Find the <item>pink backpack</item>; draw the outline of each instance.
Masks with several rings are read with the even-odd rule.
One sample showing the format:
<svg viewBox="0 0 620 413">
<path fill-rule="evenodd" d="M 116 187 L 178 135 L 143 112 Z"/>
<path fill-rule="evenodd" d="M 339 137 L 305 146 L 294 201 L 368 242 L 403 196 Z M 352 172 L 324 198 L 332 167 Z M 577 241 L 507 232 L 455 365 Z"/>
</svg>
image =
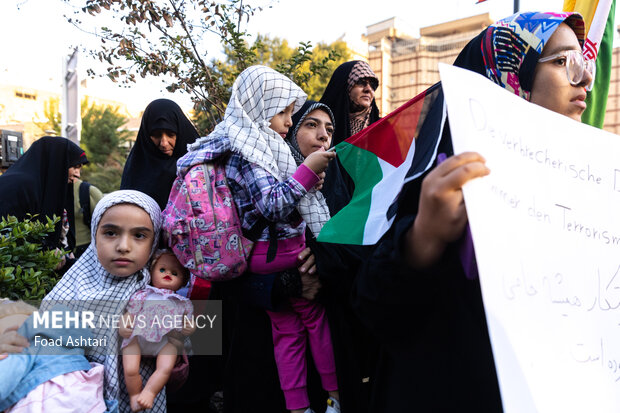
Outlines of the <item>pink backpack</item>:
<svg viewBox="0 0 620 413">
<path fill-rule="evenodd" d="M 169 246 L 183 265 L 195 276 L 206 280 L 215 281 L 229 280 L 242 274 L 247 268 L 247 260 L 254 244 L 242 235 L 241 226 L 230 190 L 226 181 L 224 166 L 214 163 L 204 163 L 192 167 L 181 180 L 178 176 L 173 184 L 167 205 L 163 212 L 163 228 L 166 233 Z"/>
</svg>

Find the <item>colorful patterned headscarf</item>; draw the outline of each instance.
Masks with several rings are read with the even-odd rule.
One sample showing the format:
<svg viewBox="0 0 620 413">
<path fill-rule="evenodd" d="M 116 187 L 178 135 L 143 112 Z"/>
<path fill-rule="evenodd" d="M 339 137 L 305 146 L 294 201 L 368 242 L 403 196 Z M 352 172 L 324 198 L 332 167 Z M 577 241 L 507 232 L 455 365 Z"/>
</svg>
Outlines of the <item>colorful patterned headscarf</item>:
<svg viewBox="0 0 620 413">
<path fill-rule="evenodd" d="M 536 66 L 545 45 L 560 24 L 565 23 L 571 27 L 575 33 L 582 47 L 585 40 L 585 24 L 581 15 L 577 13 L 556 13 L 524 12 L 515 14 L 491 25 L 470 42 L 463 50 L 455 62 L 455 65 L 479 72 L 500 86 L 529 101 Z"/>
</svg>

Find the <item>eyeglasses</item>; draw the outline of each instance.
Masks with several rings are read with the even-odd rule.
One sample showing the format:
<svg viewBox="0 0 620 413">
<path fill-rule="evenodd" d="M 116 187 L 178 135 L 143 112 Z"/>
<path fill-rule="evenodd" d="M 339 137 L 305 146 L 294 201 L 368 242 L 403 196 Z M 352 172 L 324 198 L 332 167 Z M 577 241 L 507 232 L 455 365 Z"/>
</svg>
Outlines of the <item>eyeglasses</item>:
<svg viewBox="0 0 620 413">
<path fill-rule="evenodd" d="M 586 91 L 591 91 L 594 83 L 596 65 L 594 60 L 585 59 L 581 51 L 575 50 L 567 50 L 538 60 L 538 62 L 542 63 L 562 58 L 566 59 L 565 65 L 567 77 L 571 85 L 576 86 L 580 84 L 584 79 L 586 70 L 591 76 L 591 82 L 585 86 Z"/>
<path fill-rule="evenodd" d="M 363 87 L 369 86 L 374 90 L 376 89 L 377 85 L 376 79 L 368 78 L 359 78 L 355 83 L 355 85 L 359 85 Z"/>
</svg>

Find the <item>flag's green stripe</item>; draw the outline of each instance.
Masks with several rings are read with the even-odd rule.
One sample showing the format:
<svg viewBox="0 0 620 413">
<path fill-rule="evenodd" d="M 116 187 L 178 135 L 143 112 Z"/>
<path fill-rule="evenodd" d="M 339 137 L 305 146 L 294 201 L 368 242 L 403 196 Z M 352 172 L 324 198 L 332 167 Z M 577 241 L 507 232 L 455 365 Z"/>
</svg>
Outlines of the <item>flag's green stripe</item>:
<svg viewBox="0 0 620 413">
<path fill-rule="evenodd" d="M 611 5 L 609 14 L 597 58 L 596 67 L 596 75 L 594 89 L 588 94 L 587 101 L 587 108 L 582 117 L 582 122 L 599 128 L 603 127 L 607 101 L 610 84 L 613 49 L 614 28 L 615 6 L 615 0 L 614 0 Z"/>
<path fill-rule="evenodd" d="M 347 143 L 341 144 L 337 148 L 337 155 L 340 162 L 355 182 L 355 189 L 350 203 L 325 224 L 317 240 L 325 242 L 362 245 L 365 226 L 371 206 L 372 190 L 377 183 L 384 177 L 377 156 L 368 151 Z"/>
</svg>

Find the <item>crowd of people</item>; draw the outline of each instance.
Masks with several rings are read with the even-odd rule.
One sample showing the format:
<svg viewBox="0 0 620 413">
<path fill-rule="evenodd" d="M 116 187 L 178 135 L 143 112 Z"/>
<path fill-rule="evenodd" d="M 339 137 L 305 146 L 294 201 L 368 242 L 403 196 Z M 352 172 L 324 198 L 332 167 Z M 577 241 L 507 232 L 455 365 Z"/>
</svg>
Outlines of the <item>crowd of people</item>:
<svg viewBox="0 0 620 413">
<path fill-rule="evenodd" d="M 104 196 L 95 188 L 87 189 L 91 213 L 88 243 L 79 227 L 84 209 L 78 202 L 80 167 L 88 162 L 84 151 L 64 138 L 41 137 L 0 179 L 0 216 L 35 214 L 63 217 L 45 243 L 48 249 L 72 250 L 82 244 L 79 259 L 68 253 L 57 270 L 65 275 L 43 301 L 70 300 L 76 310 L 92 309 L 89 303 L 105 300 L 115 302 L 115 311 L 128 317 L 163 312 L 191 315 L 186 299 L 223 300 L 223 355 L 185 357 L 188 371 L 185 384 L 162 390 L 183 358 L 185 337 L 200 333 L 185 327 L 173 334 L 168 331 L 143 332 L 124 326 L 114 340 L 119 355 L 98 352 L 72 355 L 76 360 L 44 375 L 45 365 L 30 353 L 31 362 L 19 364 L 35 332 L 26 317 L 35 310 L 5 299 L 0 305 L 0 410 L 29 412 L 27 405 L 62 406 L 44 386 L 65 389 L 76 401 L 91 393 L 92 411 L 120 411 L 327 412 L 404 412 L 423 411 L 502 412 L 502 404 L 477 274 L 471 274 L 460 253 L 469 236 L 461 186 L 490 172 L 478 153 L 453 154 L 449 123 L 444 116 L 428 117 L 441 123 L 423 130 L 440 130 L 439 134 L 416 136 L 418 144 L 433 146 L 432 168 L 404 186 L 398 198 L 396 217 L 388 233 L 374 246 L 341 245 L 316 241 L 323 225 L 352 199 L 356 187 L 331 148 L 380 119 L 374 95 L 380 81 L 365 61 L 350 61 L 336 68 L 319 102 L 306 100 L 305 92 L 282 74 L 263 66 L 251 66 L 236 78 L 224 118 L 209 135 L 201 138 L 177 104 L 164 98 L 151 102 L 144 112 L 138 136 L 125 165 L 120 190 Z M 586 29 L 579 13 L 524 13 L 512 15 L 486 28 L 461 51 L 454 65 L 480 73 L 505 89 L 533 103 L 579 121 L 584 108 L 585 89 L 594 81 L 591 66 L 581 54 Z M 180 178 L 190 175 L 197 181 L 197 191 L 208 186 L 218 170 L 202 168 L 207 163 L 225 171 L 225 182 L 215 181 L 215 187 L 226 185 L 243 234 L 228 242 L 237 249 L 243 236 L 253 243 L 244 274 L 227 281 L 205 281 L 197 269 L 198 263 L 165 250 L 182 231 L 166 234 L 166 215 L 180 211 L 168 198 L 180 189 Z M 162 307 L 147 307 L 148 300 L 171 303 Z M 428 111 L 444 111 L 442 99 Z M 176 292 L 187 283 L 186 298 Z M 73 385 L 79 372 L 82 385 Z M 198 202 L 192 209 L 207 208 Z M 8 365 L 15 373 L 7 377 Z"/>
</svg>

